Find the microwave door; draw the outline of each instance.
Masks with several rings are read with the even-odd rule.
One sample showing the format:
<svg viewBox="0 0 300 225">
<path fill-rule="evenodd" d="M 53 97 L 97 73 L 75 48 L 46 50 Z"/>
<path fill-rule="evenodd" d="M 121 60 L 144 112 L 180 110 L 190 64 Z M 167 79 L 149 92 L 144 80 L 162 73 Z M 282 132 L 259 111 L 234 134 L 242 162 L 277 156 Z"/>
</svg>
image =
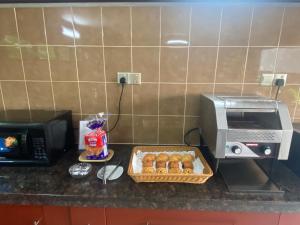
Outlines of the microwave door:
<svg viewBox="0 0 300 225">
<path fill-rule="evenodd" d="M 12 159 L 23 158 L 30 158 L 31 156 L 29 152 L 28 151 L 28 133 L 29 132 L 26 131 L 22 132 L 18 132 L 0 133 L 0 157 L 10 158 Z"/>
</svg>

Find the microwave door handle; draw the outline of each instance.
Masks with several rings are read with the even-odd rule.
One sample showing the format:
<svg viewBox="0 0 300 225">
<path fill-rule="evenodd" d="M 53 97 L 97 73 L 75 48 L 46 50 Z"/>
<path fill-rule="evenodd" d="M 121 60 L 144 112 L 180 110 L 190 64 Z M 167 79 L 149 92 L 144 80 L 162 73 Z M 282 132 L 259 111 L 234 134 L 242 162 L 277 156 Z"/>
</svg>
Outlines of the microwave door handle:
<svg viewBox="0 0 300 225">
<path fill-rule="evenodd" d="M 22 153 L 28 153 L 28 142 L 27 144 L 28 138 L 28 132 L 26 129 L 26 132 L 21 135 L 21 145 Z"/>
</svg>

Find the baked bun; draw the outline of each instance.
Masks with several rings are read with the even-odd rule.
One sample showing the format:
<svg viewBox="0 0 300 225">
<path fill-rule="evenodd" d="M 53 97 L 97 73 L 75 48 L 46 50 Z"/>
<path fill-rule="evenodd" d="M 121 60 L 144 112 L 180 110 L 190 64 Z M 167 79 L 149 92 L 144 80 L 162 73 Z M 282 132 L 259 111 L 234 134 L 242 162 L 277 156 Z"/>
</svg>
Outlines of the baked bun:
<svg viewBox="0 0 300 225">
<path fill-rule="evenodd" d="M 155 161 L 144 161 L 142 162 L 143 166 L 144 167 L 153 167 L 153 162 Z"/>
<path fill-rule="evenodd" d="M 168 164 L 170 169 L 173 168 L 179 168 L 179 162 L 177 161 L 170 161 L 169 164 Z"/>
<path fill-rule="evenodd" d="M 190 154 L 186 154 L 182 157 L 181 161 L 183 162 L 188 161 L 192 162 L 194 159 L 194 157 Z"/>
<path fill-rule="evenodd" d="M 155 159 L 155 154 L 146 154 L 143 159 L 143 163 L 145 161 L 154 161 Z"/>
<path fill-rule="evenodd" d="M 188 174 L 194 173 L 193 172 L 193 167 L 194 169 L 193 164 L 191 161 L 184 161 L 182 167 L 183 165 L 183 173 Z"/>
<path fill-rule="evenodd" d="M 164 162 L 168 161 L 169 158 L 168 154 L 162 153 L 161 153 L 156 157 L 156 161 L 164 161 Z"/>
<path fill-rule="evenodd" d="M 155 171 L 156 170 L 152 167 L 143 167 L 143 168 L 142 172 L 145 173 L 149 173 L 147 174 L 151 173 L 154 173 Z"/>
<path fill-rule="evenodd" d="M 181 171 L 179 168 L 170 168 L 168 172 L 170 173 L 174 173 L 178 174 L 182 172 Z"/>
<path fill-rule="evenodd" d="M 182 157 L 180 154 L 172 154 L 169 159 L 170 163 L 172 161 L 180 161 Z"/>
<path fill-rule="evenodd" d="M 166 168 L 166 163 L 167 165 L 166 161 L 156 161 L 156 168 Z"/>
</svg>

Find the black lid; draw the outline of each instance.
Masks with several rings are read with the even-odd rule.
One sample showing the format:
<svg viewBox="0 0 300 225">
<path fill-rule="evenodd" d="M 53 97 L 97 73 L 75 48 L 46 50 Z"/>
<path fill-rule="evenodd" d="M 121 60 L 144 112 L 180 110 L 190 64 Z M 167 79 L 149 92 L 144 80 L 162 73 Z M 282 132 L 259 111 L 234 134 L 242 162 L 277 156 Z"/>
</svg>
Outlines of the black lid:
<svg viewBox="0 0 300 225">
<path fill-rule="evenodd" d="M 62 114 L 68 112 L 66 111 L 59 111 L 39 110 L 8 110 L 4 111 L 0 111 L 0 123 L 6 122 L 17 123 L 43 123 L 51 120 Z"/>
</svg>

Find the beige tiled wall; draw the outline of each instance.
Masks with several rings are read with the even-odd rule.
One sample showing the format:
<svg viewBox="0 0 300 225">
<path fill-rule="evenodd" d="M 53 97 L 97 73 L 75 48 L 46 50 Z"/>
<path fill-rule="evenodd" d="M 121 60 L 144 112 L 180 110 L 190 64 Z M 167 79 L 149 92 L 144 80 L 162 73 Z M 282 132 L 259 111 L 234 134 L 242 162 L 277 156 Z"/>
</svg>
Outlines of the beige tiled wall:
<svg viewBox="0 0 300 225">
<path fill-rule="evenodd" d="M 270 97 L 275 96 L 275 89 L 258 85 L 260 75 L 264 72 L 288 73 L 287 86 L 282 89 L 279 98 L 289 105 L 290 114 L 294 121 L 300 121 L 300 109 L 298 105 L 300 81 L 300 5 L 290 4 L 221 5 L 213 4 L 191 5 L 157 4 L 155 5 L 109 6 L 73 7 L 69 5 L 52 7 L 40 6 L 29 8 L 0 8 L 0 80 L 1 90 L 0 109 L 71 109 L 74 114 L 74 124 L 78 127 L 78 120 L 88 115 L 103 111 L 109 114 L 109 128 L 117 118 L 117 105 L 121 88 L 116 82 L 116 72 L 121 71 L 142 72 L 142 84 L 138 86 L 126 86 L 122 103 L 122 114 L 119 125 L 109 136 L 110 143 L 179 144 L 183 144 L 183 133 L 199 124 L 199 93 L 222 93 L 242 95 L 260 95 Z"/>
</svg>

